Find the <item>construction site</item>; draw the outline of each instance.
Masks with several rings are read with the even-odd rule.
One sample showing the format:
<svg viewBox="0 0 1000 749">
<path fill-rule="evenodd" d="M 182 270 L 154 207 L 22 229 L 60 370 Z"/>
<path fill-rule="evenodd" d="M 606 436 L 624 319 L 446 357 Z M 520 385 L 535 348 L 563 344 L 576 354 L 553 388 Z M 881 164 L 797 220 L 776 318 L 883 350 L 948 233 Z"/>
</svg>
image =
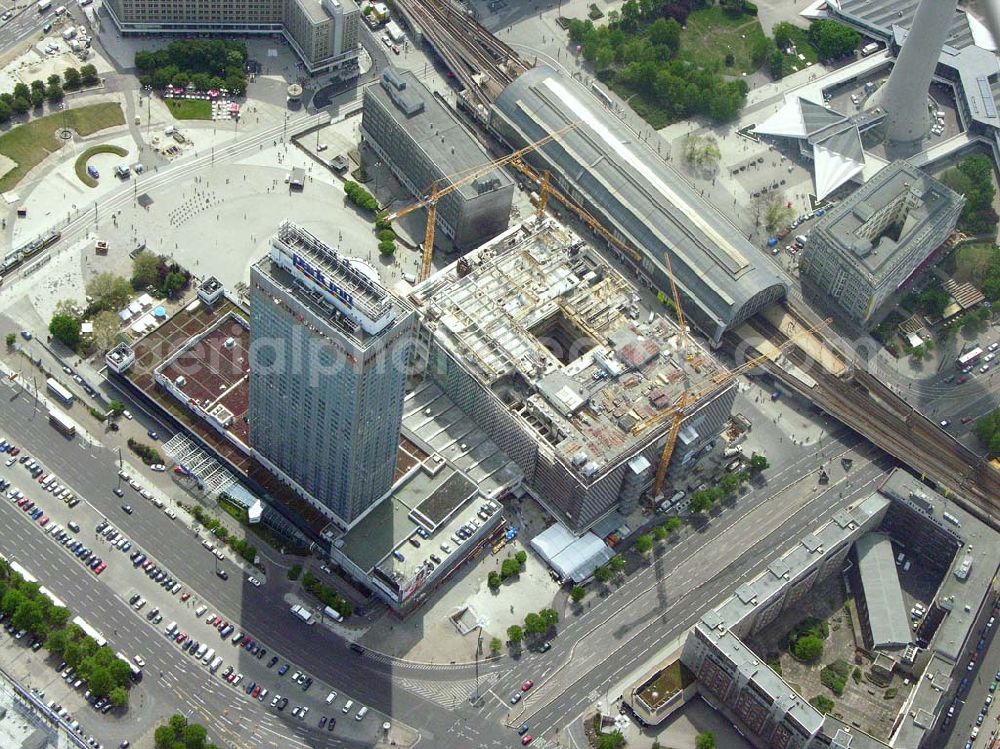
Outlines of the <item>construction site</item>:
<svg viewBox="0 0 1000 749">
<path fill-rule="evenodd" d="M 635 287 L 571 230 L 548 218 L 514 227 L 416 286 L 409 297 L 421 314 L 424 377 L 439 386 L 524 472 L 527 484 L 562 522 L 580 533 L 616 506 L 625 514 L 636 507 L 641 493 L 650 487 L 662 457 L 672 466 L 686 463 L 722 430 L 728 420 L 734 395 L 728 370 L 706 349 L 659 312 L 640 309 Z"/>
</svg>

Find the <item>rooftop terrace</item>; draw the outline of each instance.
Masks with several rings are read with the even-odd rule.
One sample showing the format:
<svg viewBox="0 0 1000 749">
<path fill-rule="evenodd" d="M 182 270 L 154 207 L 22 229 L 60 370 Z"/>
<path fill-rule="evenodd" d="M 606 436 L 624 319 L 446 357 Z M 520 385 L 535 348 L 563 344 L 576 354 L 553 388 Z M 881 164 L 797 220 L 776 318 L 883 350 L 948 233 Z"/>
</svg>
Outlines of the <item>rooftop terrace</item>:
<svg viewBox="0 0 1000 749">
<path fill-rule="evenodd" d="M 709 392 L 724 369 L 707 350 L 688 337 L 686 361 L 675 323 L 659 315 L 641 322 L 632 307 L 636 288 L 571 231 L 551 221 L 515 227 L 415 287 L 410 298 L 423 309 L 423 319 L 438 343 L 480 382 L 530 422 L 541 440 L 547 440 L 565 462 L 587 467 L 583 474 L 592 476 L 625 457 L 668 425 L 668 416 L 686 387 Z"/>
</svg>

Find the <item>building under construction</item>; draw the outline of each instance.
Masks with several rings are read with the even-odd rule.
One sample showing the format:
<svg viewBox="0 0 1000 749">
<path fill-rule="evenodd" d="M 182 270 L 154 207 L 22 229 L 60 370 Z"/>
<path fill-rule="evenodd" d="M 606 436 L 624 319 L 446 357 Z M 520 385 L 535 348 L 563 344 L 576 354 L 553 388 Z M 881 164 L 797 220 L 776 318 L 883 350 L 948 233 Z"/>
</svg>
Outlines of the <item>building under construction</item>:
<svg viewBox="0 0 1000 749">
<path fill-rule="evenodd" d="M 410 296 L 421 316 L 419 355 L 426 387 L 442 390 L 523 471 L 525 484 L 568 528 L 581 533 L 612 509 L 633 510 L 642 492 L 652 484 L 678 403 L 686 391 L 699 394 L 686 407 L 670 465 L 683 465 L 719 433 L 729 416 L 735 392 L 721 363 L 664 316 L 639 310 L 636 288 L 575 234 L 549 218 L 514 227 L 415 286 Z"/>
</svg>

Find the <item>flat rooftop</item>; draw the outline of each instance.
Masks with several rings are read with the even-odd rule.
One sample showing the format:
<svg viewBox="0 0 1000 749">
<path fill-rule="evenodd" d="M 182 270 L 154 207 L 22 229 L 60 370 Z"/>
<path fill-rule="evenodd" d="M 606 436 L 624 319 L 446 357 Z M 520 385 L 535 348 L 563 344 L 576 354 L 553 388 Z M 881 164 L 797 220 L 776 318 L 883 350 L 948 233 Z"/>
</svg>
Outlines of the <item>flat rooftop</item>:
<svg viewBox="0 0 1000 749">
<path fill-rule="evenodd" d="M 810 238 L 819 237 L 842 253 L 849 255 L 873 280 L 888 275 L 905 257 L 904 248 L 956 206 L 962 198 L 937 180 L 905 161 L 895 161 L 881 170 L 871 179 L 819 219 L 810 233 Z M 900 220 L 884 227 L 884 210 L 891 207 Z"/>
<path fill-rule="evenodd" d="M 923 678 L 916 683 L 910 711 L 898 729 L 894 747 L 916 747 L 932 727 L 934 714 L 942 708 L 942 690 L 954 686 L 966 673 L 962 656 L 970 641 L 979 636 L 972 629 L 985 598 L 989 597 L 986 606 L 992 603 L 993 595 L 991 583 L 1000 567 L 1000 543 L 995 531 L 906 472 L 896 469 L 879 490 L 881 494 L 907 504 L 919 512 L 930 522 L 953 533 L 961 545 L 935 596 L 935 602 L 951 606 L 937 629 L 929 648 L 931 656 Z M 953 572 L 970 555 L 973 562 L 966 578 L 960 580 Z M 948 513 L 955 521 L 945 520 L 944 513 Z"/>
<path fill-rule="evenodd" d="M 856 542 L 859 572 L 867 607 L 867 614 L 875 648 L 884 647 L 900 647 L 912 642 L 912 634 L 894 559 L 894 554 L 889 537 L 882 533 L 868 533 Z"/>
<path fill-rule="evenodd" d="M 491 505 L 491 520 L 495 523 L 500 521 L 499 504 L 483 499 L 474 483 L 447 464 L 439 464 L 433 474 L 426 466 L 411 474 L 360 522 L 343 536 L 341 551 L 361 569 L 401 588 L 417 578 L 425 568 L 428 572 L 437 564 L 429 558 L 433 554 L 445 562 L 449 554 L 440 547 L 442 543 L 448 544 L 453 555 L 461 547 L 449 538 L 482 509 Z M 431 537 L 423 539 L 417 533 L 419 526 Z"/>
<path fill-rule="evenodd" d="M 434 454 L 442 457 L 477 484 L 481 494 L 488 498 L 494 498 L 521 481 L 524 477 L 521 469 L 507 457 L 467 415 L 445 395 L 437 385 L 426 378 L 404 399 L 402 431 Z"/>
<path fill-rule="evenodd" d="M 757 577 L 741 585 L 732 596 L 702 618 L 713 626 L 722 622 L 729 630 L 735 627 L 746 617 L 767 606 L 768 602 L 780 595 L 791 582 L 805 577 L 810 570 L 821 563 L 829 556 L 839 553 L 858 528 L 864 525 L 888 506 L 888 500 L 876 493 L 859 502 L 852 508 L 839 511 L 829 521 L 801 538 L 794 546 L 772 561 L 764 572 Z"/>
<path fill-rule="evenodd" d="M 404 318 L 409 311 L 405 303 L 381 285 L 378 271 L 362 260 L 345 255 L 290 221 L 284 221 L 271 239 L 269 253 L 255 263 L 253 268 L 305 307 L 330 328 L 362 348 L 369 347 L 383 334 Z"/>
<path fill-rule="evenodd" d="M 410 71 L 389 65 L 376 85 L 365 87 L 365 99 L 373 100 L 401 127 L 443 177 L 471 171 L 491 162 L 493 158 L 457 119 L 441 99 L 437 97 Z M 503 188 L 511 184 L 511 178 L 501 170 L 493 170 L 458 188 L 457 192 L 467 199 L 475 198 L 482 192 Z M 420 190 L 430 185 L 417 185 Z"/>
<path fill-rule="evenodd" d="M 685 389 L 713 391 L 713 380 L 726 371 L 710 352 L 688 336 L 684 352 L 674 322 L 658 314 L 642 320 L 631 310 L 637 289 L 572 231 L 549 219 L 512 228 L 416 286 L 410 295 L 437 343 L 478 381 L 527 419 L 540 441 L 547 441 L 566 464 L 573 463 L 589 480 L 635 451 L 669 426 L 669 416 Z"/>
<path fill-rule="evenodd" d="M 204 353 L 207 349 L 188 348 L 189 342 L 202 336 L 215 326 L 236 316 L 245 328 L 246 321 L 240 308 L 226 297 L 222 298 L 211 307 L 196 299 L 167 319 L 155 329 L 130 344 L 135 354 L 135 362 L 123 376 L 212 447 L 232 464 L 244 472 L 249 468 L 249 459 L 246 454 L 172 396 L 165 393 L 156 383 L 156 371 L 173 356 L 188 349 L 187 365 L 192 369 L 198 369 L 208 385 L 215 383 L 210 368 L 195 364 L 194 357 Z M 233 323 L 232 332 L 240 334 L 240 324 Z"/>
<path fill-rule="evenodd" d="M 170 383 L 172 393 L 181 400 L 198 406 L 207 413 L 216 415 L 220 423 L 228 423 L 227 432 L 244 444 L 248 446 L 248 427 L 245 417 L 249 402 L 248 378 L 250 361 L 250 332 L 247 322 L 238 314 L 230 313 L 202 334 L 193 337 L 174 355 L 155 371 Z"/>
</svg>

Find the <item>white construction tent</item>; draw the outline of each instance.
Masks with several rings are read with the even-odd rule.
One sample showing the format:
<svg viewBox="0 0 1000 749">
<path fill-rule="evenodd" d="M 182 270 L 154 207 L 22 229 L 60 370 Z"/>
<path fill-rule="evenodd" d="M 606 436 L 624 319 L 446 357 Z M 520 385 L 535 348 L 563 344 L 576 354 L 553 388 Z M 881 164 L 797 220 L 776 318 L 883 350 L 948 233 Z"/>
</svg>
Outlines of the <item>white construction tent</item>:
<svg viewBox="0 0 1000 749">
<path fill-rule="evenodd" d="M 556 523 L 531 540 L 530 545 L 564 580 L 579 582 L 589 578 L 597 568 L 609 561 L 615 553 L 597 536 L 592 532 L 588 532 L 581 536 L 575 536 L 562 524 Z"/>
</svg>

